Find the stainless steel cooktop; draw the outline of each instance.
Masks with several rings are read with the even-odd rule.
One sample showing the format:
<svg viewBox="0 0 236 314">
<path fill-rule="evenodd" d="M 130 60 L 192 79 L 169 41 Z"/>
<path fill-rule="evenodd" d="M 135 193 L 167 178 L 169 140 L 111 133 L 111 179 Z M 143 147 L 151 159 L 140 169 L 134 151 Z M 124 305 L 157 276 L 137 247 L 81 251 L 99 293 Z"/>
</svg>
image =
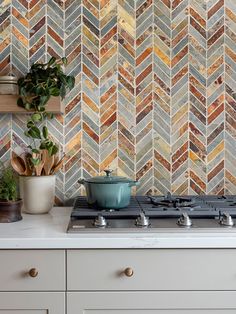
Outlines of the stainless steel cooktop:
<svg viewBox="0 0 236 314">
<path fill-rule="evenodd" d="M 236 195 L 230 196 L 174 196 L 168 193 L 166 196 L 140 196 L 132 197 L 130 204 L 127 208 L 116 210 L 111 209 L 107 210 L 98 210 L 89 206 L 86 201 L 86 197 L 78 197 L 75 202 L 71 215 L 71 217 L 67 232 L 70 233 L 95 232 L 154 232 L 158 230 L 168 228 L 180 230 L 187 229 L 195 229 L 204 228 L 213 229 L 236 228 L 234 225 L 234 217 L 236 223 Z"/>
</svg>

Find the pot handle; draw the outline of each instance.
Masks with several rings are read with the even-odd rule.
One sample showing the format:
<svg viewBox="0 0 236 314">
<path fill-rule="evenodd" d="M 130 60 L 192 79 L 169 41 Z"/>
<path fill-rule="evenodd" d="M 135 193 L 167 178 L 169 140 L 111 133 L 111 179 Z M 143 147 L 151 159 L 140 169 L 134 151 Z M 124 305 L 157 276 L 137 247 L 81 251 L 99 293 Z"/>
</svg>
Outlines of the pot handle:
<svg viewBox="0 0 236 314">
<path fill-rule="evenodd" d="M 110 177 L 113 171 L 114 170 L 106 169 L 103 171 L 105 172 L 107 177 Z"/>
<path fill-rule="evenodd" d="M 141 183 L 138 181 L 132 181 L 134 182 L 130 182 L 129 185 L 131 187 L 139 185 Z"/>
<path fill-rule="evenodd" d="M 80 184 L 84 185 L 85 181 L 84 179 L 79 179 L 77 182 Z"/>
</svg>

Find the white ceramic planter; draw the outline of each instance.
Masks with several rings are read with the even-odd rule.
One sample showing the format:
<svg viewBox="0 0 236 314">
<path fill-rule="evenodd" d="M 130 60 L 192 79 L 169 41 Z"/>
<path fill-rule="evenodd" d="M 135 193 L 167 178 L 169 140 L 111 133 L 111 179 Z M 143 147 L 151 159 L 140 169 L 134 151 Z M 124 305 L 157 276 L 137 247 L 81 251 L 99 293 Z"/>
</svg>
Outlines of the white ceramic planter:
<svg viewBox="0 0 236 314">
<path fill-rule="evenodd" d="M 44 214 L 49 212 L 52 208 L 54 204 L 55 192 L 55 176 L 20 176 L 20 195 L 23 201 L 23 211 L 30 214 Z"/>
</svg>

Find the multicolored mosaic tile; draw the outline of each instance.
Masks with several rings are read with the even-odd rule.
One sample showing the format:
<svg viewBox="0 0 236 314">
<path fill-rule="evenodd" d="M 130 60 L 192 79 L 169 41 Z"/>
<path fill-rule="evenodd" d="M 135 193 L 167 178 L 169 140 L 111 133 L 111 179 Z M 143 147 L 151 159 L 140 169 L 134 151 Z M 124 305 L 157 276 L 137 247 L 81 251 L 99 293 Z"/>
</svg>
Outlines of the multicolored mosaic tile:
<svg viewBox="0 0 236 314">
<path fill-rule="evenodd" d="M 116 174 L 127 176 L 139 180 L 138 194 L 154 193 L 159 194 L 170 192 L 178 194 L 236 194 L 236 12 L 235 0 L 40 0 L 2 0 L 0 6 L 0 75 L 11 73 L 19 76 L 27 71 L 31 63 L 48 60 L 52 56 L 67 56 L 69 61 L 65 71 L 76 77 L 76 85 L 65 99 L 65 114 L 56 116 L 48 125 L 50 132 L 67 156 L 63 170 L 57 175 L 57 202 L 61 203 L 84 192 L 77 182 L 78 178 L 99 175 L 107 167 L 114 169 Z M 27 118 L 25 115 L 0 115 L 0 160 L 8 160 L 12 149 L 19 151 L 26 149 L 27 142 L 23 134 L 23 126 Z"/>
</svg>

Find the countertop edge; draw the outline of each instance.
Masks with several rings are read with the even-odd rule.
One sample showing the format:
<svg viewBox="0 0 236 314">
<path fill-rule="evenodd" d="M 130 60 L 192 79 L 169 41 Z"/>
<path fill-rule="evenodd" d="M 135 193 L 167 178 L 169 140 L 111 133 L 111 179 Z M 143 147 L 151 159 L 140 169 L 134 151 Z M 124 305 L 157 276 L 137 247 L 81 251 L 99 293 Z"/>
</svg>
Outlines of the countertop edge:
<svg viewBox="0 0 236 314">
<path fill-rule="evenodd" d="M 0 224 L 0 250 L 17 249 L 142 249 L 189 248 L 236 248 L 236 228 L 216 230 L 183 230 L 179 231 L 165 229 L 158 232 L 144 232 L 116 233 L 97 232 L 91 233 L 69 234 L 65 232 L 67 228 L 72 207 L 54 207 L 50 213 L 45 215 L 31 215 L 23 214 L 23 220 L 15 223 L 5 224 Z"/>
<path fill-rule="evenodd" d="M 83 236 L 83 237 L 76 238 L 60 239 L 61 238 L 54 239 L 50 238 L 38 239 L 30 238 L 32 239 L 0 239 L 0 250 L 5 249 L 150 249 L 187 248 L 203 248 L 207 249 L 214 248 L 236 248 L 236 236 L 227 237 L 223 236 L 219 237 L 207 237 L 202 234 L 187 238 L 183 237 L 171 238 L 173 237 L 157 237 L 157 235 L 154 237 L 128 237 L 96 238 Z"/>
</svg>

